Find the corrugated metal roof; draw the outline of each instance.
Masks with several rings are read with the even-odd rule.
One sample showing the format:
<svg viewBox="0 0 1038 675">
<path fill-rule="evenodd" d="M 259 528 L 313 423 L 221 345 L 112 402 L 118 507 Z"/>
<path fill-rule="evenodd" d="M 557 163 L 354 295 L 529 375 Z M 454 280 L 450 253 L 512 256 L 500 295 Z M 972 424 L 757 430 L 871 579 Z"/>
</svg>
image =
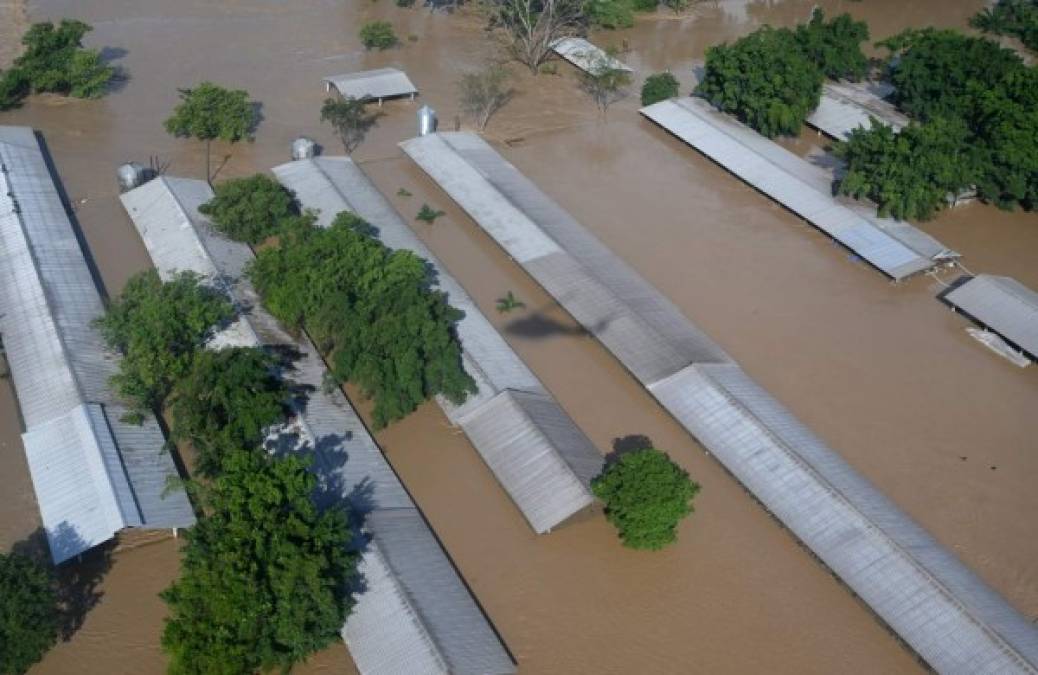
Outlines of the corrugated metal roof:
<svg viewBox="0 0 1038 675">
<path fill-rule="evenodd" d="M 327 85 L 335 88 L 342 96 L 354 98 L 359 100 L 380 99 L 402 96 L 415 95 L 418 91 L 405 72 L 395 68 L 382 68 L 373 70 L 330 76 L 322 79 Z"/>
<path fill-rule="evenodd" d="M 1030 354 L 1033 359 L 1038 359 L 1038 294 L 1011 277 L 980 274 L 956 285 L 942 295 L 943 299 Z"/>
<path fill-rule="evenodd" d="M 291 162 L 272 169 L 280 181 L 295 193 L 304 207 L 318 211 L 318 224 L 327 227 L 341 211 L 351 211 L 379 229 L 379 237 L 389 248 L 410 250 L 431 263 L 441 289 L 447 293 L 450 304 L 465 313 L 456 328 L 464 351 L 464 365 L 480 390 L 459 407 L 442 397 L 436 399 L 451 421 L 461 426 L 475 447 L 536 532 L 545 533 L 594 501 L 588 484 L 604 463 L 600 454 L 486 318 L 467 293 L 420 240 L 358 166 L 346 157 L 322 157 Z M 503 401 L 527 400 L 532 396 L 543 403 L 531 412 L 517 405 L 506 405 Z M 493 409 L 498 415 L 484 414 Z"/>
<path fill-rule="evenodd" d="M 641 113 L 736 175 L 828 234 L 895 281 L 933 268 L 939 261 L 959 255 L 906 222 L 873 216 L 867 205 L 850 203 L 832 195 L 830 175 L 713 108 L 703 99 L 687 97 L 660 102 L 642 109 Z"/>
<path fill-rule="evenodd" d="M 566 37 L 558 40 L 552 45 L 552 49 L 560 56 L 568 61 L 578 68 L 586 72 L 591 73 L 606 64 L 611 68 L 633 72 L 632 68 L 615 58 L 609 55 L 603 50 L 583 38 L 575 37 Z"/>
<path fill-rule="evenodd" d="M 867 81 L 861 82 L 840 82 L 824 82 L 818 106 L 806 120 L 813 127 L 838 140 L 847 140 L 852 130 L 861 127 L 867 129 L 871 127 L 871 117 L 899 131 L 909 124 L 909 119 L 893 105 L 883 99 L 894 90 L 888 83 Z"/>
<path fill-rule="evenodd" d="M 453 655 L 450 672 L 480 672 L 478 668 L 490 654 L 511 665 L 511 660 L 372 437 L 339 388 L 325 388 L 326 365 L 309 338 L 293 338 L 269 315 L 243 271 L 254 256 L 248 246 L 219 236 L 196 208 L 212 196 L 211 188 L 202 181 L 160 177 L 123 195 L 123 202 L 161 275 L 168 276 L 176 270 L 193 270 L 223 288 L 242 311 L 242 323 L 223 344 L 289 346 L 299 354 L 289 377 L 309 390 L 306 402 L 297 402 L 296 419 L 282 428 L 277 451 L 313 450 L 315 472 L 320 480 L 320 504 L 346 501 L 355 515 L 363 516 L 374 538 L 362 556 L 363 588 L 342 633 L 361 672 L 391 675 L 401 672 L 444 672 L 444 652 Z M 426 534 L 413 534 L 415 554 L 429 564 L 393 569 L 385 561 L 386 535 L 376 531 L 371 525 L 384 510 L 403 515 Z M 439 612 L 430 607 L 414 610 L 407 588 L 444 588 L 442 598 L 427 597 L 427 602 L 449 604 L 451 611 Z M 430 635 L 445 634 L 446 644 L 435 643 Z"/>
<path fill-rule="evenodd" d="M 556 243 L 561 251 L 518 262 L 629 369 L 659 402 L 890 626 L 938 671 L 972 673 L 1038 673 L 1038 630 L 1019 613 L 837 455 L 749 377 L 740 367 L 664 298 L 557 205 L 477 136 L 451 133 L 425 136 L 402 143 L 402 148 L 510 254 L 515 232 L 537 228 Z M 638 306 L 650 302 L 667 311 L 666 335 L 648 322 L 629 321 L 619 331 L 597 316 L 635 316 Z M 689 362 L 681 365 L 667 352 L 657 363 L 636 352 L 639 344 L 648 351 L 671 340 L 691 346 Z M 617 292 L 608 283 L 619 283 Z"/>
<path fill-rule="evenodd" d="M 118 356 L 108 351 L 92 322 L 104 312 L 101 297 L 32 128 L 0 126 L 0 328 L 27 431 L 25 437 L 37 497 L 56 563 L 85 550 L 117 531 L 111 509 L 96 509 L 98 495 L 115 495 L 124 514 L 123 525 L 156 528 L 189 526 L 195 519 L 183 488 L 164 495 L 169 478 L 178 476 L 159 427 L 150 415 L 140 427 L 121 421 L 126 409 L 108 386 L 109 378 L 117 372 Z M 87 461 L 107 465 L 112 471 L 81 474 L 94 480 L 94 485 L 68 483 L 71 468 Z M 86 403 L 101 406 L 91 418 L 107 420 L 93 425 L 91 434 L 76 416 Z M 55 440 L 59 428 L 80 434 L 63 439 L 62 455 L 41 446 Z M 63 466 L 59 458 L 65 457 L 69 466 Z"/>
</svg>

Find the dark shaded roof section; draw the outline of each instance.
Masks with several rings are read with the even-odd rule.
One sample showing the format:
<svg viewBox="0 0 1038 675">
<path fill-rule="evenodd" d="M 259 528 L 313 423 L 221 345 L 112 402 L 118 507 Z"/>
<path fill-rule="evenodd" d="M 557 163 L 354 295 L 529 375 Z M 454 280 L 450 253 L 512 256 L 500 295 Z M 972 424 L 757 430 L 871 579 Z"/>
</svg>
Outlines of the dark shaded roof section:
<svg viewBox="0 0 1038 675">
<path fill-rule="evenodd" d="M 612 352 L 646 388 L 709 451 L 897 633 L 938 671 L 972 673 L 1035 673 L 1038 662 L 1038 630 L 1034 626 L 800 422 L 660 294 L 481 139 L 471 134 L 443 133 L 412 139 L 401 146 L 509 254 Z M 665 331 L 657 329 L 652 312 L 643 320 L 616 324 L 646 303 L 666 315 Z M 637 344 L 652 352 L 657 343 L 673 340 L 657 359 L 636 352 Z M 682 364 L 673 354 L 688 354 L 689 360 Z"/>
<path fill-rule="evenodd" d="M 955 285 L 941 296 L 944 300 L 1028 353 L 1034 361 L 1038 358 L 1038 294 L 1011 277 L 980 274 Z"/>
</svg>

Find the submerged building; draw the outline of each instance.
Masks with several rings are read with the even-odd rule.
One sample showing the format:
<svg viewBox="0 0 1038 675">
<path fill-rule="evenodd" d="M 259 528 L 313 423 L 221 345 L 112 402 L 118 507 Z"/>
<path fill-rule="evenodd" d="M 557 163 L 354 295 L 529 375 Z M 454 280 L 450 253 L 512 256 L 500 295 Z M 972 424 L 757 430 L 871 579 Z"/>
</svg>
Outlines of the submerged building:
<svg viewBox="0 0 1038 675">
<path fill-rule="evenodd" d="M 477 384 L 477 391 L 458 407 L 442 396 L 436 399 L 450 421 L 461 428 L 536 533 L 546 533 L 594 502 L 589 483 L 602 469 L 604 458 L 482 313 L 473 300 L 426 247 L 357 165 L 345 157 L 319 157 L 290 162 L 272 169 L 277 178 L 296 195 L 303 207 L 317 212 L 319 226 L 328 227 L 341 211 L 352 212 L 377 228 L 380 240 L 390 248 L 410 251 L 430 262 L 439 287 L 447 294 L 449 303 L 465 313 L 456 326 L 463 351 L 463 366 Z"/>
<path fill-rule="evenodd" d="M 999 336 L 1001 344 L 989 345 L 996 351 L 1000 351 L 999 347 L 1016 352 L 1032 362 L 1038 360 L 1038 293 L 1010 277 L 984 274 L 960 278 L 947 290 L 940 295 L 941 299 L 985 328 Z"/>
<path fill-rule="evenodd" d="M 402 149 L 470 215 L 475 222 L 620 361 L 645 389 L 895 632 L 937 671 L 952 673 L 1038 673 L 1038 629 L 758 385 L 719 345 L 709 338 L 672 303 L 478 136 L 465 133 L 438 133 L 402 142 Z"/>
<path fill-rule="evenodd" d="M 139 425 L 124 420 L 130 411 L 112 390 L 108 380 L 118 371 L 119 356 L 107 349 L 94 323 L 105 311 L 97 282 L 62 201 L 39 142 L 31 128 L 0 126 L 0 332 L 25 429 L 22 439 L 53 562 L 60 563 L 106 541 L 125 528 L 161 529 L 186 527 L 195 523 L 194 511 L 183 489 L 168 487 L 179 475 L 156 418 L 147 413 Z"/>
<path fill-rule="evenodd" d="M 341 632 L 359 671 L 366 674 L 451 673 L 470 675 L 496 675 L 516 672 L 514 662 L 430 528 L 363 423 L 339 388 L 325 386 L 327 368 L 317 349 L 306 336 L 291 337 L 265 309 L 243 271 L 254 256 L 248 246 L 216 234 L 197 207 L 213 197 L 212 189 L 203 181 L 161 176 L 122 195 L 122 201 L 161 276 L 166 278 L 180 271 L 194 271 L 228 294 L 240 310 L 239 321 L 226 329 L 210 346 L 287 347 L 299 355 L 293 363 L 292 380 L 308 389 L 307 401 L 295 403 L 295 417 L 278 434 L 284 441 L 280 450 L 312 452 L 321 500 L 348 505 L 352 514 L 362 519 L 365 541 L 361 542 L 361 588 L 355 594 L 356 603 Z"/>
</svg>

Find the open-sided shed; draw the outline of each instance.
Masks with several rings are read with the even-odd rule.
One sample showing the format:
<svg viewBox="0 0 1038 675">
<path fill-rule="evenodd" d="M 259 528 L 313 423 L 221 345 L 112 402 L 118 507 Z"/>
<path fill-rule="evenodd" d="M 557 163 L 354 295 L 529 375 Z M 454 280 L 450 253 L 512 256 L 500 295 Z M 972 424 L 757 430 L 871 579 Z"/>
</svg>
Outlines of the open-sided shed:
<svg viewBox="0 0 1038 675">
<path fill-rule="evenodd" d="M 1026 354 L 1033 361 L 1038 360 L 1038 293 L 1010 277 L 985 274 L 980 274 L 956 283 L 940 296 L 950 305 L 997 334 Z"/>
<path fill-rule="evenodd" d="M 405 72 L 395 68 L 382 68 L 373 70 L 330 76 L 323 79 L 327 91 L 334 89 L 347 98 L 354 98 L 361 101 L 376 100 L 381 104 L 384 100 L 393 98 L 404 97 L 414 98 L 418 91 Z"/>
</svg>

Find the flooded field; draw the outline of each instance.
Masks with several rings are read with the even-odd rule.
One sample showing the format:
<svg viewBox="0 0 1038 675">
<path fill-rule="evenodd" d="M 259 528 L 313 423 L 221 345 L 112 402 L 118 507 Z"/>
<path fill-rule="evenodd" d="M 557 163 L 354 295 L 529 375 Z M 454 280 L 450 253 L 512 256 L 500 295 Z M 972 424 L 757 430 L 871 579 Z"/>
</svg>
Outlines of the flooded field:
<svg viewBox="0 0 1038 675">
<path fill-rule="evenodd" d="M 801 222 L 638 115 L 636 95 L 612 107 L 604 121 L 577 89 L 572 69 L 560 64 L 559 75 L 532 77 L 516 68 L 518 96 L 492 121 L 488 133 L 509 159 L 680 306 L 783 403 L 1028 616 L 1038 616 L 1038 539 L 1031 515 L 1038 510 L 1037 376 L 1004 363 L 966 337 L 965 322 L 932 298 L 937 284 L 926 276 L 895 287 Z M 736 672 L 914 672 L 920 667 L 869 613 L 742 490 L 626 373 L 394 146 L 414 134 L 414 105 L 396 101 L 355 156 L 408 220 L 424 201 L 448 214 L 433 225 L 413 225 L 603 453 L 617 437 L 643 433 L 683 465 L 704 488 L 676 546 L 653 555 L 624 550 L 599 514 L 542 537 L 535 537 L 467 441 L 432 404 L 377 437 L 525 673 Z M 497 53 L 478 16 L 399 9 L 390 1 L 40 0 L 28 6 L 31 20 L 75 16 L 96 26 L 89 39 L 130 73 L 115 93 L 99 101 L 32 100 L 21 110 L 0 115 L 2 124 L 30 124 L 43 132 L 109 293 L 150 262 L 118 201 L 113 169 L 123 161 L 158 156 L 173 175 L 204 176 L 200 144 L 169 138 L 161 127 L 181 88 L 205 79 L 248 90 L 264 107 L 256 142 L 213 151 L 222 177 L 248 174 L 287 160 L 290 139 L 305 132 L 335 154 L 341 146 L 318 121 L 322 76 L 385 65 L 403 66 L 446 128 L 454 128 L 457 77 Z M 164 607 L 156 595 L 177 574 L 176 540 L 164 539 L 118 549 L 98 588 L 105 593 L 70 641 L 58 645 L 34 673 L 159 673 L 165 668 L 158 642 Z M 595 35 L 594 42 L 631 48 L 623 58 L 643 74 L 670 67 L 688 90 L 691 65 L 710 44 L 744 34 L 760 24 L 803 21 L 816 3 L 707 1 L 679 19 L 664 11 L 626 31 Z M 970 204 L 922 226 L 962 254 L 971 271 L 1008 274 L 1038 288 L 1038 217 Z M 0 381 L 0 471 L 8 478 L 0 505 L 0 548 L 6 549 L 39 527 L 10 388 Z M 912 25 L 963 25 L 983 2 L 820 2 L 830 12 L 848 11 L 870 21 L 875 39 Z M 405 40 L 399 49 L 366 54 L 355 37 L 361 22 L 387 18 Z M 350 672 L 349 654 L 338 643 L 297 672 Z M 527 303 L 527 312 L 504 316 L 493 311 L 495 299 L 510 290 Z M 0 33 L 0 55 L 9 53 L 10 37 Z M 819 141 L 812 132 L 801 139 L 804 148 Z M 0 16 L 16 7 L 0 1 Z"/>
</svg>

